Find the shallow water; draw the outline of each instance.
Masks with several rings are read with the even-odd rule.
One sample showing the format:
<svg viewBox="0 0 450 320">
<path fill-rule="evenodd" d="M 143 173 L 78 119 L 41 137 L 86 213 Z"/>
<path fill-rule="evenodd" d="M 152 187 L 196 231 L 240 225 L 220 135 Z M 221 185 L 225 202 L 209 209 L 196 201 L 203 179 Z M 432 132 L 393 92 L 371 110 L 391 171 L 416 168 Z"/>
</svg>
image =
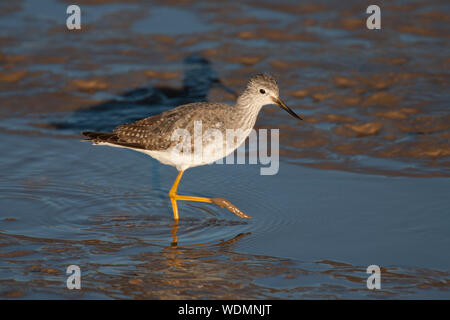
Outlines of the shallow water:
<svg viewBox="0 0 450 320">
<path fill-rule="evenodd" d="M 444 2 L 436 1 L 429 4 L 394 2 L 383 12 L 383 33 L 370 33 L 358 25 L 366 7 L 351 1 L 345 9 L 328 1 L 312 5 L 286 2 L 276 6 L 264 2 L 247 4 L 244 11 L 237 2 L 160 5 L 115 4 L 81 5 L 87 22 L 84 31 L 72 34 L 57 24 L 59 8 L 65 9 L 66 2 L 49 0 L 40 4 L 52 10 L 39 10 L 31 0 L 2 5 L 0 49 L 0 126 L 2 155 L 0 159 L 0 294 L 2 298 L 153 298 L 158 299 L 239 298 L 450 298 L 450 242 L 448 74 L 447 26 L 448 16 Z M 139 153 L 81 143 L 81 130 L 111 130 L 114 126 L 166 110 L 182 103 L 207 100 L 231 102 L 252 72 L 270 71 L 279 78 L 281 93 L 288 104 L 306 119 L 300 126 L 284 112 L 268 106 L 259 116 L 257 128 L 280 128 L 281 168 L 275 176 L 260 176 L 260 165 L 213 165 L 187 170 L 179 188 L 181 194 L 225 197 L 253 219 L 243 220 L 224 210 L 209 204 L 179 203 L 181 220 L 174 224 L 168 194 L 177 171 Z M 68 290 L 65 286 L 67 265 L 79 265 L 82 271 L 82 291 Z M 366 288 L 367 266 L 374 264 L 382 267 L 382 290 L 372 292 Z M 180 20 L 168 30 L 160 23 Z M 413 18 L 420 28 L 407 23 Z M 28 28 L 38 22 L 32 33 Z M 195 23 L 190 30 L 185 23 Z"/>
</svg>

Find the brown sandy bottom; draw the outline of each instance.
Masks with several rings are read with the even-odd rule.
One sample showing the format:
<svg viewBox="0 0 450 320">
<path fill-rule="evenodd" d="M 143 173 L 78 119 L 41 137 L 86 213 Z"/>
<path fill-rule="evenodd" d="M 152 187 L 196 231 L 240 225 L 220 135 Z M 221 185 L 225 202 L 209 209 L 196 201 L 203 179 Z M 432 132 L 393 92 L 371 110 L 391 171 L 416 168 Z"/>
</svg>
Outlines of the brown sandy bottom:
<svg viewBox="0 0 450 320">
<path fill-rule="evenodd" d="M 0 172 L 8 172 L 0 181 L 0 296 L 4 298 L 65 298 L 84 299 L 101 298 L 192 299 L 335 298 L 448 298 L 450 281 L 446 251 L 448 244 L 448 216 L 443 212 L 449 205 L 446 195 L 447 180 L 442 178 L 394 178 L 315 169 L 282 163 L 280 174 L 273 176 L 258 176 L 258 166 L 208 166 L 188 171 L 180 188 L 184 194 L 224 196 L 253 218 L 241 219 L 225 209 L 212 204 L 198 204 L 180 203 L 181 223 L 174 224 L 167 192 L 177 172 L 133 152 L 104 147 L 96 147 L 73 140 L 43 135 L 24 139 L 22 135 L 4 134 L 5 143 L 16 146 L 7 150 L 7 156 L 0 164 Z M 382 290 L 374 292 L 366 289 L 367 265 L 377 262 L 382 268 Z M 77 264 L 81 269 L 82 290 L 76 291 L 66 289 L 66 267 Z"/>
<path fill-rule="evenodd" d="M 449 177 L 450 154 L 449 71 L 448 41 L 450 16 L 445 1 L 435 0 L 419 3 L 391 1 L 382 5 L 382 30 L 375 32 L 365 29 L 367 1 L 316 1 L 310 3 L 254 1 L 243 4 L 239 1 L 157 1 L 153 2 L 93 0 L 78 1 L 83 14 L 82 31 L 68 32 L 64 24 L 65 10 L 70 1 L 47 0 L 38 2 L 23 0 L 0 3 L 0 133 L 26 142 L 30 137 L 71 141 L 83 130 L 110 129 L 115 125 L 160 112 L 179 104 L 199 100 L 234 102 L 233 91 L 241 90 L 251 74 L 267 70 L 279 79 L 281 95 L 285 102 L 305 119 L 300 125 L 282 111 L 267 106 L 258 118 L 257 128 L 280 128 L 280 158 L 302 166 L 385 176 L 426 177 Z M 11 298 L 60 297 L 212 298 L 417 297 L 448 296 L 449 274 L 443 271 L 403 267 L 385 267 L 384 292 L 369 292 L 365 287 L 365 268 L 325 259 L 307 263 L 295 260 L 239 253 L 227 241 L 198 247 L 145 245 L 134 239 L 119 245 L 99 240 L 77 240 L 69 241 L 12 234 L 2 229 L 0 248 L 2 271 L 14 272 L 0 278 L 0 295 Z M 64 285 L 66 262 L 71 256 L 87 256 L 91 254 L 102 256 L 95 264 L 87 261 L 82 293 L 68 292 Z M 24 174 L 45 184 L 31 166 Z M 0 144 L 8 152 L 13 147 L 4 138 Z M 125 255 L 123 266 L 115 261 Z M 23 158 L 34 160 L 38 153 Z"/>
<path fill-rule="evenodd" d="M 183 246 L 172 245 L 164 247 L 143 243 L 137 240 L 114 244 L 97 240 L 66 241 L 2 234 L 0 236 L 2 251 L 2 266 L 9 266 L 13 279 L 0 279 L 0 295 L 4 298 L 110 298 L 155 299 L 260 299 L 273 298 L 291 299 L 308 298 L 315 299 L 370 298 L 444 297 L 450 286 L 450 274 L 442 271 L 394 267 L 382 268 L 382 291 L 371 291 L 366 288 L 367 273 L 364 267 L 335 261 L 325 260 L 306 263 L 271 256 L 243 254 L 233 251 L 233 244 L 247 234 L 241 234 L 213 245 Z M 82 291 L 68 290 L 65 286 L 67 261 L 81 259 L 87 261 L 80 265 L 82 272 Z M 8 250 L 15 247 L 26 247 L 26 250 Z"/>
</svg>

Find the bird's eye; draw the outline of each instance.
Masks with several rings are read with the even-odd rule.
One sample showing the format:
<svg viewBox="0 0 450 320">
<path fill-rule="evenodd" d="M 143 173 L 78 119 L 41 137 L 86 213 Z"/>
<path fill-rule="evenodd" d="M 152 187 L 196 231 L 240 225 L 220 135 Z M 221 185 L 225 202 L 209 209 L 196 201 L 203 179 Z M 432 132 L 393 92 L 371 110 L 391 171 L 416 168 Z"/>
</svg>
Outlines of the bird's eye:
<svg viewBox="0 0 450 320">
<path fill-rule="evenodd" d="M 264 89 L 260 89 L 259 91 L 261 94 L 265 94 L 266 93 Z"/>
</svg>

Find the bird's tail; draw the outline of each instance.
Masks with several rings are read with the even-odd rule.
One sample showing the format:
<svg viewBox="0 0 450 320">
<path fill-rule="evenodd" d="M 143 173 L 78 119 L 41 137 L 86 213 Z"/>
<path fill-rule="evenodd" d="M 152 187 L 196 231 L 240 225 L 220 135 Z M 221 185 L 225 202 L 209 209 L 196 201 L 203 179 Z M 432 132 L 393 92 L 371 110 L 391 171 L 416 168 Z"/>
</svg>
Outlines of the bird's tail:
<svg viewBox="0 0 450 320">
<path fill-rule="evenodd" d="M 115 146 L 128 148 L 135 149 L 145 149 L 145 146 L 136 143 L 132 143 L 125 141 L 121 140 L 115 133 L 101 132 L 94 132 L 86 131 L 81 133 L 87 138 L 81 141 L 90 141 L 94 144 L 106 144 Z"/>
<path fill-rule="evenodd" d="M 87 138 L 81 141 L 92 141 L 94 144 L 103 142 L 106 143 L 112 143 L 117 142 L 118 138 L 116 134 L 112 133 L 102 132 L 95 132 L 85 131 L 81 133 Z"/>
</svg>

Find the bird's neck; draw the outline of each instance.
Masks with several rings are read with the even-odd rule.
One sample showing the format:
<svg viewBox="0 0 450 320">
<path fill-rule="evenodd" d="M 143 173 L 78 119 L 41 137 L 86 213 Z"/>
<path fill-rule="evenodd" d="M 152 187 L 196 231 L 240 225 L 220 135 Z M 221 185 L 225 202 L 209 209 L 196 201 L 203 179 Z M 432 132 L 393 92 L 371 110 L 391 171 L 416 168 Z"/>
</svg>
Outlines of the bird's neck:
<svg viewBox="0 0 450 320">
<path fill-rule="evenodd" d="M 238 125 L 244 129 L 249 129 L 253 128 L 260 110 L 264 106 L 254 102 L 245 92 L 239 96 L 235 105 L 236 113 L 236 118 Z"/>
</svg>

